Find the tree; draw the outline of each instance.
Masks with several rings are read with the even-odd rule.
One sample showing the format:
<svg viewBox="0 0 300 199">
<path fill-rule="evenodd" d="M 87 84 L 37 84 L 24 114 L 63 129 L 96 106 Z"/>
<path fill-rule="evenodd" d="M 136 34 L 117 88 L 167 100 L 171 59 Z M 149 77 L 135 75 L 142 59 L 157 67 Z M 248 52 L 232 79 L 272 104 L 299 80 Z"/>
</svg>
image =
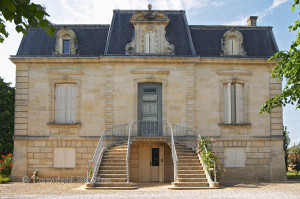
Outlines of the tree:
<svg viewBox="0 0 300 199">
<path fill-rule="evenodd" d="M 41 5 L 32 3 L 28 0 L 0 0 L 0 40 L 1 44 L 4 40 L 4 37 L 8 37 L 8 33 L 6 30 L 5 21 L 13 22 L 16 26 L 15 28 L 17 32 L 21 32 L 25 35 L 29 27 L 40 27 L 46 29 L 46 32 L 51 36 L 55 33 L 55 29 L 52 25 L 46 18 L 49 15 Z"/>
<path fill-rule="evenodd" d="M 10 87 L 10 83 L 5 83 L 3 79 L 0 76 L 0 155 L 5 155 L 13 152 L 13 141 L 12 137 L 14 133 L 14 107 L 15 93 L 15 89 L 12 87 Z"/>
<path fill-rule="evenodd" d="M 288 171 L 288 147 L 290 143 L 289 132 L 288 133 L 287 128 L 288 127 L 284 126 L 284 132 L 283 130 L 284 140 L 284 145 L 285 157 L 285 161 L 286 171 Z"/>
<path fill-rule="evenodd" d="M 295 145 L 289 149 L 290 160 L 291 164 L 291 168 L 295 173 L 296 177 L 297 176 L 300 170 L 300 143 L 297 145 L 293 144 Z"/>
<path fill-rule="evenodd" d="M 284 106 L 288 104 L 296 105 L 296 109 L 300 108 L 300 49 L 299 51 L 300 43 L 300 20 L 295 21 L 293 26 L 289 26 L 289 31 L 298 31 L 295 42 L 293 41 L 288 51 L 281 51 L 274 54 L 269 60 L 269 61 L 277 59 L 277 65 L 273 68 L 272 73 L 272 77 L 277 77 L 280 81 L 284 78 L 287 78 L 287 83 L 282 92 L 282 93 L 266 101 L 259 112 L 266 112 L 270 113 L 273 108 Z M 296 7 L 299 8 L 299 0 L 294 0 L 294 2 L 292 5 L 292 13 Z"/>
</svg>

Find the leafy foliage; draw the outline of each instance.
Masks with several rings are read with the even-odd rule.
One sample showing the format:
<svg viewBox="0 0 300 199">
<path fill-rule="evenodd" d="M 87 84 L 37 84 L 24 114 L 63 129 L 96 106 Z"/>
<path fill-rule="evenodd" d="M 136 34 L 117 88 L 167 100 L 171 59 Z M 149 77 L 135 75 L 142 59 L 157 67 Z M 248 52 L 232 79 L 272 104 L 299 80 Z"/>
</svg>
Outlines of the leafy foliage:
<svg viewBox="0 0 300 199">
<path fill-rule="evenodd" d="M 300 20 L 296 20 L 292 26 L 288 26 L 290 31 L 298 31 L 295 41 L 293 41 L 288 51 L 281 51 L 277 53 L 269 59 L 269 61 L 273 60 L 277 60 L 277 65 L 273 68 L 272 73 L 272 77 L 275 77 L 282 81 L 283 78 L 287 78 L 287 83 L 282 92 L 282 93 L 266 101 L 262 108 L 261 108 L 260 112 L 266 112 L 270 113 L 271 110 L 277 107 L 284 106 L 287 104 L 295 104 L 297 109 L 300 108 L 300 52 L 299 48 L 300 44 Z M 292 11 L 299 7 L 299 0 L 294 0 L 294 2 L 292 5 Z"/>
<path fill-rule="evenodd" d="M 12 137 L 14 133 L 14 107 L 15 93 L 15 89 L 11 87 L 9 83 L 5 83 L 1 77 L 0 78 L 0 155 L 11 153 L 13 152 L 13 142 Z"/>
<path fill-rule="evenodd" d="M 47 30 L 45 31 L 51 36 L 55 33 L 55 29 L 52 25 L 45 17 L 49 15 L 41 5 L 32 3 L 28 0 L 1 0 L 0 3 L 0 42 L 3 43 L 5 37 L 7 38 L 9 34 L 6 30 L 5 22 L 8 21 L 13 22 L 16 26 L 15 28 L 17 32 L 21 32 L 25 34 L 30 26 L 35 27 L 40 27 Z"/>
<path fill-rule="evenodd" d="M 198 141 L 197 151 L 201 156 L 203 161 L 205 164 L 208 171 L 209 173 L 209 170 L 214 168 L 214 162 L 218 161 L 217 160 L 217 157 L 215 153 L 215 152 L 212 151 L 213 143 L 217 142 L 216 141 L 215 139 L 211 138 L 202 138 L 198 139 L 199 143 Z"/>
<path fill-rule="evenodd" d="M 290 143 L 289 132 L 288 133 L 287 128 L 288 127 L 284 126 L 284 132 L 283 130 L 284 138 L 284 145 L 285 157 L 285 161 L 286 171 L 288 171 L 288 147 Z"/>
<path fill-rule="evenodd" d="M 295 145 L 289 149 L 290 163 L 290 168 L 291 168 L 293 172 L 294 170 L 296 177 L 300 171 L 300 143 L 297 145 Z"/>
<path fill-rule="evenodd" d="M 1 156 L 0 163 L 0 176 L 4 178 L 9 176 L 11 174 L 12 164 L 12 153 L 9 153 L 7 156 L 3 155 Z"/>
</svg>

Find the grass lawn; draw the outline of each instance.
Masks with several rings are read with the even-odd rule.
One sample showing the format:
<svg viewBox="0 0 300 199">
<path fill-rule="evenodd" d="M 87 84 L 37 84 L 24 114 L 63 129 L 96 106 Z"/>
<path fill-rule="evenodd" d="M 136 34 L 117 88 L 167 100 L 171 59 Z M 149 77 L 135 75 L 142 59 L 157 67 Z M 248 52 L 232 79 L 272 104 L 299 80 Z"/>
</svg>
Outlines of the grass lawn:
<svg viewBox="0 0 300 199">
<path fill-rule="evenodd" d="M 10 179 L 9 177 L 2 177 L 0 174 L 0 184 L 8 182 Z"/>
<path fill-rule="evenodd" d="M 288 171 L 287 174 L 287 178 L 290 179 L 300 179 L 300 171 L 296 177 L 295 172 Z"/>
</svg>

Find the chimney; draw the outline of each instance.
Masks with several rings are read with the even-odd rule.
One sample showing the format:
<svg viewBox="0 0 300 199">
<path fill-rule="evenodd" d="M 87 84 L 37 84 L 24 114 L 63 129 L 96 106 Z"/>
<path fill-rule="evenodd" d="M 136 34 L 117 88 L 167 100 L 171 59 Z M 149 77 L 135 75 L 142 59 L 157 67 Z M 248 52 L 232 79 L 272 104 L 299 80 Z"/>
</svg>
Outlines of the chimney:
<svg viewBox="0 0 300 199">
<path fill-rule="evenodd" d="M 257 26 L 257 20 L 258 16 L 250 16 L 250 18 L 249 16 L 247 20 L 248 26 L 253 26 L 251 27 L 256 26 Z"/>
</svg>

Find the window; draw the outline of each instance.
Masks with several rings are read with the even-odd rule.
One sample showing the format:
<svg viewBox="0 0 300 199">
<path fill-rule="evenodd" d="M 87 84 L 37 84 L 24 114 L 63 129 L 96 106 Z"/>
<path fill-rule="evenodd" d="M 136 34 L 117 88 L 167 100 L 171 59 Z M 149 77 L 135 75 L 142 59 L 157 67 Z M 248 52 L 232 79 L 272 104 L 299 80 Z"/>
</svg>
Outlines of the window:
<svg viewBox="0 0 300 199">
<path fill-rule="evenodd" d="M 224 167 L 227 168 L 241 168 L 245 167 L 246 163 L 246 152 L 245 148 L 237 147 L 233 147 L 229 148 L 224 148 Z"/>
<path fill-rule="evenodd" d="M 224 85 L 223 83 L 224 97 L 224 123 L 233 124 L 238 123 L 236 124 L 245 123 L 245 113 L 244 92 L 244 85 L 239 83 L 225 83 Z"/>
<path fill-rule="evenodd" d="M 145 42 L 144 49 L 145 47 L 144 52 L 147 53 L 155 53 L 154 42 L 154 35 L 153 31 L 150 31 L 146 32 L 144 38 L 145 36 L 144 40 Z"/>
<path fill-rule="evenodd" d="M 56 147 L 58 148 L 54 148 L 54 154 L 53 158 L 54 162 L 54 168 L 75 168 L 75 148 L 68 148 Z"/>
<path fill-rule="evenodd" d="M 68 39 L 64 39 L 63 42 L 63 54 L 70 54 L 70 40 Z"/>
<path fill-rule="evenodd" d="M 55 87 L 55 123 L 76 123 L 76 105 L 77 91 L 76 84 L 56 84 Z"/>
<path fill-rule="evenodd" d="M 236 39 L 237 38 L 233 37 L 231 39 L 230 37 L 229 44 L 229 50 L 228 54 L 231 55 L 237 55 L 238 54 L 236 44 Z"/>
</svg>

